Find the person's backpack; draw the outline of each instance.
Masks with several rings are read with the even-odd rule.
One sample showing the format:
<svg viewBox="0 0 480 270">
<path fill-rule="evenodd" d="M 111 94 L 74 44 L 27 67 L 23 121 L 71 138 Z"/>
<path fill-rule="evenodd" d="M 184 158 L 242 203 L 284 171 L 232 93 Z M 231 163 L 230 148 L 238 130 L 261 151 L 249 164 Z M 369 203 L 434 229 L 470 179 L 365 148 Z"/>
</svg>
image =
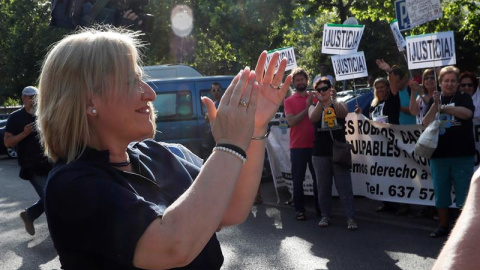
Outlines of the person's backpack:
<svg viewBox="0 0 480 270">
<path fill-rule="evenodd" d="M 70 29 L 74 29 L 78 26 L 87 26 L 92 24 L 100 13 L 102 13 L 102 22 L 114 24 L 115 20 L 115 11 L 108 12 L 108 9 L 104 9 L 110 0 L 97 0 L 93 5 L 87 0 L 52 0 L 52 6 L 50 26 L 53 26 Z"/>
</svg>

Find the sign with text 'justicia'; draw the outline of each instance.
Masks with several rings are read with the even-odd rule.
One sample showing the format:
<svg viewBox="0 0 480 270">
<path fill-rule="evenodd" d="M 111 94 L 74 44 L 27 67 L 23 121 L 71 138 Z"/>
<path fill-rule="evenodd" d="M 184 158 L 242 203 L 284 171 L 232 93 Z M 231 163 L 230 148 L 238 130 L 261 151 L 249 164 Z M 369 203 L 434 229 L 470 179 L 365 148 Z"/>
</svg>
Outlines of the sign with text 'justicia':
<svg viewBox="0 0 480 270">
<path fill-rule="evenodd" d="M 406 38 L 407 44 L 407 52 L 408 68 L 411 70 L 416 69 L 436 67 L 451 65 L 455 65 L 456 63 L 455 43 L 453 30 L 446 32 L 442 32 L 422 35 L 414 36 L 410 36 Z"/>
<path fill-rule="evenodd" d="M 354 25 L 332 24 L 325 24 L 324 27 L 322 43 L 322 53 L 327 54 L 332 54 L 336 55 L 341 54 L 348 54 L 357 52 L 358 47 L 362 37 L 364 29 L 364 25 Z"/>
<path fill-rule="evenodd" d="M 365 60 L 364 51 L 345 55 L 336 55 L 331 57 L 332 63 L 336 77 L 336 80 L 339 81 L 350 79 L 362 78 L 363 77 L 368 77 L 367 65 Z"/>
<path fill-rule="evenodd" d="M 267 60 L 265 64 L 265 70 L 266 70 L 271 59 L 274 53 L 277 52 L 279 53 L 279 57 L 276 66 L 275 72 L 277 71 L 280 63 L 283 58 L 287 58 L 287 65 L 285 71 L 291 70 L 297 67 L 297 64 L 295 56 L 294 48 L 292 47 L 289 47 L 285 48 L 280 48 L 269 51 L 268 52 L 267 56 Z"/>
<path fill-rule="evenodd" d="M 404 47 L 406 46 L 406 42 L 401 33 L 399 28 L 398 21 L 399 20 L 393 20 L 390 24 L 391 29 L 395 40 L 399 51 L 401 52 L 405 50 Z"/>
</svg>

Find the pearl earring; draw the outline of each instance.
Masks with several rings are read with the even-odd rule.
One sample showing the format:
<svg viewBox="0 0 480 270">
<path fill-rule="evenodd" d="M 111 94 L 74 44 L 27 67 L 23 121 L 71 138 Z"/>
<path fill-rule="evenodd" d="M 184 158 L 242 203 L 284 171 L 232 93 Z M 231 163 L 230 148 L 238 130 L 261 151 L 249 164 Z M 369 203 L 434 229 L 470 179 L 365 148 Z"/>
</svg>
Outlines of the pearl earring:
<svg viewBox="0 0 480 270">
<path fill-rule="evenodd" d="M 91 110 L 93 114 L 96 114 L 97 112 L 97 110 L 95 109 L 93 109 Z"/>
</svg>

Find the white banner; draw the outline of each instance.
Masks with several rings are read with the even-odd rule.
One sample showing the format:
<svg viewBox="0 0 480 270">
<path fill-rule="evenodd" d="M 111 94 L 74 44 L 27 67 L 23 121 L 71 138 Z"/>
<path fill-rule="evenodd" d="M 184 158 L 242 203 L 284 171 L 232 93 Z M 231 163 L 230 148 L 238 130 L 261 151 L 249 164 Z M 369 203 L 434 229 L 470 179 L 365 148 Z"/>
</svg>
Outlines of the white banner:
<svg viewBox="0 0 480 270">
<path fill-rule="evenodd" d="M 410 28 L 417 26 L 441 17 L 443 16 L 442 12 L 442 8 L 439 0 L 406 0 L 406 7 L 408 14 L 410 22 Z"/>
<path fill-rule="evenodd" d="M 405 50 L 404 47 L 406 46 L 406 42 L 404 38 L 399 29 L 398 22 L 397 20 L 393 20 L 390 24 L 391 29 L 397 45 L 398 50 L 401 52 Z"/>
<path fill-rule="evenodd" d="M 271 59 L 274 53 L 277 52 L 279 53 L 279 57 L 276 66 L 275 73 L 277 70 L 281 60 L 284 58 L 288 59 L 287 60 L 287 65 L 285 71 L 291 70 L 297 67 L 297 64 L 295 56 L 294 48 L 292 47 L 286 47 L 288 48 L 283 48 L 277 49 L 270 51 L 268 51 L 266 64 L 265 65 L 265 70 L 266 70 Z"/>
<path fill-rule="evenodd" d="M 359 52 L 346 55 L 336 55 L 331 57 L 332 63 L 336 77 L 336 80 L 339 81 L 350 79 L 362 78 L 363 77 L 368 77 L 367 65 L 365 59 L 364 52 Z"/>
<path fill-rule="evenodd" d="M 364 29 L 364 25 L 351 25 L 329 24 L 325 24 L 324 27 L 322 43 L 322 53 L 327 54 L 332 54 L 336 55 L 341 54 L 348 54 L 357 52 L 358 47 L 362 37 Z"/>
<path fill-rule="evenodd" d="M 436 67 L 451 65 L 455 65 L 456 63 L 455 43 L 453 30 L 447 32 L 443 32 L 414 36 L 409 36 L 406 38 L 407 44 L 407 50 L 408 68 L 411 70 L 416 69 Z"/>
<path fill-rule="evenodd" d="M 353 144 L 352 157 L 353 163 L 351 171 L 354 195 L 361 195 L 372 199 L 384 201 L 403 202 L 411 204 L 428 205 L 434 205 L 434 193 L 428 160 L 414 155 L 414 145 L 424 128 L 419 125 L 401 125 L 384 124 L 367 119 L 362 114 L 349 113 L 346 120 L 346 139 Z M 267 148 L 273 177 L 276 187 L 287 186 L 292 194 L 292 183 L 290 171 L 289 144 L 289 129 L 272 126 L 267 143 Z M 474 133 L 476 144 L 476 150 L 475 170 L 478 166 L 480 154 L 480 119 L 474 119 Z M 313 195 L 311 177 L 307 168 L 307 175 L 304 184 L 304 194 Z M 333 194 L 337 194 L 334 189 Z"/>
</svg>

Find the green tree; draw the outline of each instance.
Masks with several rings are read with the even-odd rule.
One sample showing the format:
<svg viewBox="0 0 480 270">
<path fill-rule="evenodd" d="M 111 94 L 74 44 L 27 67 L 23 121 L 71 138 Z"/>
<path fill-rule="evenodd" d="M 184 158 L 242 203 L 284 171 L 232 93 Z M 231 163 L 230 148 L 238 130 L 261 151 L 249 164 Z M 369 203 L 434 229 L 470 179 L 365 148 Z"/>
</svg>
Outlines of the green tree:
<svg viewBox="0 0 480 270">
<path fill-rule="evenodd" d="M 152 33 L 147 33 L 142 37 L 147 45 L 144 51 L 144 61 L 146 65 L 182 62 L 194 66 L 205 75 L 226 74 L 234 74 L 245 65 L 253 66 L 259 53 L 263 50 L 294 46 L 298 63 L 313 75 L 319 72 L 319 63 L 330 63 L 330 56 L 320 53 L 324 23 L 341 23 L 351 16 L 356 17 L 360 24 L 366 25 L 359 51 L 365 51 L 369 72 L 382 77 L 374 62 L 375 58 L 384 58 L 388 63 L 406 65 L 403 55 L 397 51 L 388 23 L 395 18 L 394 0 L 383 1 L 377 0 L 300 0 L 296 1 L 274 0 L 245 0 L 241 1 L 227 0 L 213 0 L 157 1 L 151 0 L 146 10 L 154 15 L 155 21 Z M 36 84 L 42 61 L 50 45 L 71 31 L 47 26 L 50 19 L 50 0 L 0 0 L 0 32 L 5 33 L 0 41 L 0 96 L 18 97 L 24 86 Z M 443 18 L 432 21 L 404 33 L 404 35 L 420 34 L 453 30 L 455 34 L 457 57 L 457 65 L 462 70 L 476 70 L 480 61 L 480 2 L 471 0 L 442 0 Z M 187 5 L 193 10 L 194 26 L 191 35 L 183 38 L 175 36 L 172 31 L 170 19 L 171 11 L 178 3 Z"/>
</svg>

